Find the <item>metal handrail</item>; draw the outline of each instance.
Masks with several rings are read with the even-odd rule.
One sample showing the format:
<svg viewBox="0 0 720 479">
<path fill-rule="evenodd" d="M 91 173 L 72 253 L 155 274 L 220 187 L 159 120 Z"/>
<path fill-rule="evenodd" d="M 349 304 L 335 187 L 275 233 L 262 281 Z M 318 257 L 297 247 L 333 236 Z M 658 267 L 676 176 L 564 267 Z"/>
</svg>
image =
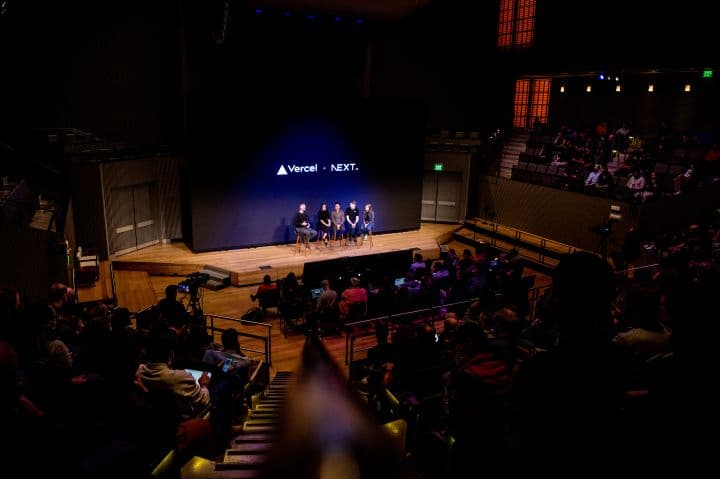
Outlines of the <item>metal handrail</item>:
<svg viewBox="0 0 720 479">
<path fill-rule="evenodd" d="M 436 305 L 432 305 L 428 307 L 416 310 L 398 313 L 392 313 L 364 320 L 352 322 L 345 325 L 346 339 L 345 364 L 348 365 L 353 362 L 354 348 L 354 343 L 357 338 L 353 333 L 353 329 L 358 326 L 364 325 L 368 325 L 380 320 L 391 321 L 397 318 L 406 316 L 417 315 L 424 313 L 431 313 L 435 310 L 445 308 L 449 308 L 473 303 L 479 301 L 479 297 L 467 300 L 451 303 Z M 431 317 L 431 322 L 435 324 L 435 318 Z"/>
<path fill-rule="evenodd" d="M 576 251 L 586 251 L 571 245 L 558 241 L 546 238 L 540 235 L 509 226 L 503 225 L 512 235 L 512 237 L 508 236 L 508 240 L 515 243 L 515 247 L 519 249 L 518 243 L 529 237 L 539 239 L 541 244 L 532 247 L 539 250 L 539 262 L 545 265 L 544 258 L 548 252 L 552 253 L 554 251 L 548 248 L 548 244 L 550 244 L 568 249 L 568 253 L 572 253 Z M 473 226 L 473 240 L 475 240 L 478 227 L 477 221 L 479 218 L 482 222 L 490 224 L 490 228 L 482 228 L 490 235 L 492 247 L 497 245 L 497 236 L 499 236 L 499 223 L 483 218 L 474 217 L 472 222 Z"/>
<path fill-rule="evenodd" d="M 223 328 L 215 327 L 215 318 L 226 321 L 230 321 L 244 325 L 257 326 L 261 326 L 267 328 L 267 336 L 263 336 L 244 332 L 238 332 L 238 335 L 244 337 L 263 341 L 264 346 L 263 351 L 249 348 L 242 348 L 246 351 L 252 352 L 264 355 L 265 361 L 268 365 L 272 365 L 272 351 L 271 342 L 272 334 L 271 332 L 272 328 L 271 324 L 245 320 L 222 315 L 206 314 L 205 316 L 207 325 L 209 319 L 208 328 L 213 336 L 215 332 L 223 332 L 227 329 Z"/>
<path fill-rule="evenodd" d="M 380 320 L 391 321 L 395 318 L 411 315 L 418 315 L 424 313 L 432 313 L 433 310 L 444 308 L 451 308 L 456 306 L 469 305 L 480 300 L 477 298 L 471 299 L 452 303 L 437 305 L 433 305 L 429 307 L 417 310 L 380 316 L 370 319 L 352 322 L 345 325 L 346 338 L 345 365 L 347 366 L 353 364 L 355 352 L 368 351 L 371 347 L 355 349 L 354 346 L 356 340 L 362 337 L 370 336 L 370 333 L 358 335 L 354 334 L 354 328 L 358 326 L 365 326 Z M 551 287 L 551 285 L 532 287 L 528 291 L 528 300 L 531 304 L 530 313 L 530 319 L 534 319 L 536 302 L 540 297 L 540 291 Z M 431 323 L 435 324 L 435 318 L 431 316 Z"/>
</svg>

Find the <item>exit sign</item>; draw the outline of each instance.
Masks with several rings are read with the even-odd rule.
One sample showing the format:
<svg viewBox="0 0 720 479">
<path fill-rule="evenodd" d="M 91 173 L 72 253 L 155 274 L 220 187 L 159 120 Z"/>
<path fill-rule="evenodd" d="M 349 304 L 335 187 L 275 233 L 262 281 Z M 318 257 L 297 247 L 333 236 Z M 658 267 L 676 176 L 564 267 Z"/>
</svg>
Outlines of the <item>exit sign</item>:
<svg viewBox="0 0 720 479">
<path fill-rule="evenodd" d="M 444 169 L 444 164 L 442 163 L 435 163 L 434 166 L 434 171 L 443 171 Z"/>
<path fill-rule="evenodd" d="M 713 76 L 713 70 L 709 69 L 705 69 L 707 70 L 704 70 L 702 75 L 704 79 L 705 78 L 712 78 Z"/>
</svg>

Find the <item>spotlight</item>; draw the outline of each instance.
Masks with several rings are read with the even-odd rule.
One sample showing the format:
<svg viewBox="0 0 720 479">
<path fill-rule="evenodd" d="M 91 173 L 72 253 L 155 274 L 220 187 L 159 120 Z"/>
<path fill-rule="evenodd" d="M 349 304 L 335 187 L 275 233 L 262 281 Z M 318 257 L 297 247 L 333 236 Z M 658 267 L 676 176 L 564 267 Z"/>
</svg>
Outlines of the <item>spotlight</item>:
<svg viewBox="0 0 720 479">
<path fill-rule="evenodd" d="M 691 92 L 691 90 L 692 88 L 690 83 L 686 83 L 684 87 L 684 92 Z"/>
<path fill-rule="evenodd" d="M 650 92 L 650 93 L 654 92 L 654 84 L 652 83 L 651 82 L 648 86 L 648 92 Z"/>
<path fill-rule="evenodd" d="M 616 76 L 615 79 L 616 82 L 619 82 L 619 77 Z"/>
<path fill-rule="evenodd" d="M 615 88 L 616 93 L 617 92 L 621 92 L 622 89 L 620 84 L 617 84 Z"/>
<path fill-rule="evenodd" d="M 599 78 L 600 80 L 604 80 L 605 79 L 605 75 L 604 74 L 600 74 Z"/>
<path fill-rule="evenodd" d="M 587 93 L 591 93 L 592 91 L 592 87 L 591 85 L 587 85 L 585 90 Z"/>
<path fill-rule="evenodd" d="M 560 87 L 560 93 L 565 93 L 565 87 L 566 86 L 562 85 Z"/>
</svg>

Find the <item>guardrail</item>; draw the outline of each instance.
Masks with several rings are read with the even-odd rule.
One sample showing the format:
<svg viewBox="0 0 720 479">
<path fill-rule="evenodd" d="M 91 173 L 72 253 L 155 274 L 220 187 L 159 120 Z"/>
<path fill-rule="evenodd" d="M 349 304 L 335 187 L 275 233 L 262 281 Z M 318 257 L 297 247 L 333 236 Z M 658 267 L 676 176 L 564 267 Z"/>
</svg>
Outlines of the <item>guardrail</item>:
<svg viewBox="0 0 720 479">
<path fill-rule="evenodd" d="M 361 337 L 370 335 L 368 333 L 357 337 L 354 333 L 354 329 L 361 326 L 368 326 L 379 320 L 384 320 L 389 322 L 393 325 L 398 322 L 397 319 L 410 316 L 417 316 L 423 314 L 430 314 L 430 322 L 434 325 L 436 320 L 432 313 L 437 310 L 451 308 L 464 305 L 469 305 L 479 300 L 479 298 L 472 299 L 458 302 L 439 305 L 434 305 L 424 308 L 406 312 L 390 314 L 375 317 L 370 319 L 345 324 L 346 338 L 345 365 L 350 365 L 353 361 L 354 353 L 368 350 L 369 348 L 354 349 L 355 340 Z"/>
<path fill-rule="evenodd" d="M 392 328 L 399 322 L 398 319 L 410 316 L 419 316 L 423 314 L 429 315 L 430 321 L 434 326 L 438 319 L 431 313 L 441 309 L 451 309 L 463 306 L 468 306 L 480 299 L 475 297 L 472 299 L 439 305 L 434 305 L 424 308 L 406 312 L 383 315 L 368 319 L 345 324 L 345 366 L 351 366 L 354 360 L 355 353 L 363 352 L 372 348 L 368 347 L 355 348 L 355 344 L 358 339 L 374 335 L 374 329 L 370 332 L 366 331 L 360 334 L 355 334 L 357 328 L 370 326 L 379 320 L 390 322 Z M 536 304 L 541 295 L 541 291 L 551 287 L 551 285 L 535 287 L 528 290 L 528 300 L 530 303 L 530 319 L 533 320 L 536 310 Z"/>
<path fill-rule="evenodd" d="M 221 328 L 215 325 L 216 320 L 228 321 L 242 325 L 264 327 L 267 331 L 267 335 L 265 336 L 238 331 L 239 336 L 261 341 L 263 342 L 263 350 L 254 349 L 246 347 L 242 347 L 244 352 L 250 352 L 263 355 L 265 364 L 272 365 L 272 351 L 271 347 L 272 329 L 272 325 L 268 323 L 263 323 L 245 320 L 226 316 L 210 314 L 205 315 L 207 327 L 213 337 L 216 332 L 224 332 L 227 328 Z"/>
<path fill-rule="evenodd" d="M 504 225 L 500 225 L 495 221 L 482 218 L 473 218 L 472 221 L 466 219 L 465 223 L 472 223 L 473 241 L 478 241 L 477 235 L 482 235 L 490 238 L 490 246 L 498 249 L 505 250 L 498 243 L 499 240 L 512 244 L 515 249 L 523 256 L 521 251 L 526 250 L 532 251 L 537 254 L 537 262 L 543 265 L 553 266 L 546 263 L 546 257 L 561 254 L 571 254 L 577 251 L 583 251 L 582 249 L 560 242 L 548 239 L 539 235 L 531 233 L 512 227 Z M 506 233 L 501 232 L 501 227 Z"/>
</svg>

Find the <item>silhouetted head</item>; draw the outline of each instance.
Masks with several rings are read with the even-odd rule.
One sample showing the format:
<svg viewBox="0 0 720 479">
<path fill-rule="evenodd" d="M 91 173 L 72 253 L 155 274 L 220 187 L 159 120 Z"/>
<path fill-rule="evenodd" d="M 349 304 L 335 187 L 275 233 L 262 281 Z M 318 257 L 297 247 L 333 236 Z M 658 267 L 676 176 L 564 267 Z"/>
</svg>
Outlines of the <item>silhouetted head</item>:
<svg viewBox="0 0 720 479">
<path fill-rule="evenodd" d="M 178 289 L 177 285 L 171 284 L 173 285 L 168 285 L 165 289 L 165 298 L 170 301 L 176 301 Z"/>
<path fill-rule="evenodd" d="M 577 252 L 563 257 L 553 273 L 553 296 L 554 310 L 560 325 L 560 338 L 566 340 L 598 340 L 609 339 L 611 326 L 610 313 L 611 300 L 613 292 L 613 280 L 610 266 L 598 256 L 584 252 Z"/>
<path fill-rule="evenodd" d="M 225 330 L 222 334 L 221 339 L 222 345 L 224 350 L 229 351 L 233 351 L 239 354 L 240 350 L 239 336 L 238 331 L 233 328 L 230 328 Z"/>
</svg>

